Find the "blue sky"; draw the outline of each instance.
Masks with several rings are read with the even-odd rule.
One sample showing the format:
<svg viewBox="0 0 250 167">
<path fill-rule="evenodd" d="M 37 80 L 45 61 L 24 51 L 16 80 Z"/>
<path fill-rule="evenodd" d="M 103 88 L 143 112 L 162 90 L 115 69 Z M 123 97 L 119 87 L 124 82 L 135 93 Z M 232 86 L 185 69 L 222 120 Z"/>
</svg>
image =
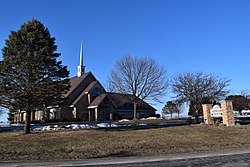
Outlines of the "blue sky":
<svg viewBox="0 0 250 167">
<path fill-rule="evenodd" d="M 19 29 L 20 25 L 34 18 L 40 20 L 49 30 L 52 36 L 56 38 L 56 43 L 58 46 L 58 51 L 62 54 L 60 58 L 70 71 L 70 76 L 75 76 L 77 72 L 76 66 L 79 64 L 79 57 L 80 41 L 82 38 L 84 45 L 84 63 L 86 66 L 86 71 L 91 71 L 101 83 L 105 84 L 107 78 L 117 59 L 121 58 L 125 54 L 130 54 L 134 56 L 145 56 L 156 59 L 159 64 L 163 65 L 167 68 L 169 77 L 181 72 L 200 71 L 222 76 L 232 80 L 230 88 L 233 94 L 249 89 L 250 78 L 249 74 L 250 50 L 250 1 L 246 0 L 52 0 L 2 0 L 0 7 L 0 48 L 3 48 L 11 30 L 15 31 Z M 164 104 L 158 104 L 156 109 L 161 110 Z M 170 98 L 168 93 L 165 98 L 166 100 Z M 0 60 L 3 54 L 0 53 Z"/>
</svg>

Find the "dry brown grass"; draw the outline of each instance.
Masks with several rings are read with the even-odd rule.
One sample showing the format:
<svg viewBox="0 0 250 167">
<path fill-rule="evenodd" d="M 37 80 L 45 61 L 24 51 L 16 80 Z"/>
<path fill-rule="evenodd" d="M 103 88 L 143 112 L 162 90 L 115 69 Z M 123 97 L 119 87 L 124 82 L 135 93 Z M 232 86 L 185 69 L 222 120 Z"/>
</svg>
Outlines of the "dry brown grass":
<svg viewBox="0 0 250 167">
<path fill-rule="evenodd" d="M 109 158 L 131 156 L 147 156 L 164 155 L 184 153 L 188 153 L 225 150 L 248 149 L 250 148 L 250 135 L 248 134 L 250 130 L 250 126 L 221 127 L 200 125 L 191 125 L 189 126 L 179 126 L 154 129 L 134 130 L 90 130 L 68 131 L 46 132 L 39 132 L 28 135 L 25 135 L 21 133 L 1 133 L 0 136 L 1 149 L 0 154 L 0 162 L 12 161 L 49 161 L 74 160 L 92 158 Z"/>
</svg>

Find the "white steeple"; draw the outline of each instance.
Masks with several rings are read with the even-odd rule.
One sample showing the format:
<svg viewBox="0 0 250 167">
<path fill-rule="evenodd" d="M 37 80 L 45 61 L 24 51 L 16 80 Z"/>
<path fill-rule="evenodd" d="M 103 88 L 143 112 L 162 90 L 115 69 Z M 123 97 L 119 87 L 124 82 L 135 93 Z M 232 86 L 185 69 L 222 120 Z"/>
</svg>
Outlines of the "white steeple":
<svg viewBox="0 0 250 167">
<path fill-rule="evenodd" d="M 85 72 L 85 66 L 83 66 L 83 47 L 82 42 L 81 40 L 80 51 L 80 63 L 79 63 L 77 76 L 79 77 L 83 75 L 82 74 L 86 73 Z"/>
</svg>

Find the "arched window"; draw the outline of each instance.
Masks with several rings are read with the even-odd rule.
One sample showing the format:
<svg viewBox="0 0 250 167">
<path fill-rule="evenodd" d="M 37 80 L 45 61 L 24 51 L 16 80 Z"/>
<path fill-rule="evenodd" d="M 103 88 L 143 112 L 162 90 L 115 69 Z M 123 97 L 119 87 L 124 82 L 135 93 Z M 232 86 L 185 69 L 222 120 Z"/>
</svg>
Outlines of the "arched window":
<svg viewBox="0 0 250 167">
<path fill-rule="evenodd" d="M 91 94 L 93 98 L 93 99 L 100 95 L 101 93 L 102 95 L 102 90 L 98 87 L 94 87 L 91 92 Z"/>
</svg>

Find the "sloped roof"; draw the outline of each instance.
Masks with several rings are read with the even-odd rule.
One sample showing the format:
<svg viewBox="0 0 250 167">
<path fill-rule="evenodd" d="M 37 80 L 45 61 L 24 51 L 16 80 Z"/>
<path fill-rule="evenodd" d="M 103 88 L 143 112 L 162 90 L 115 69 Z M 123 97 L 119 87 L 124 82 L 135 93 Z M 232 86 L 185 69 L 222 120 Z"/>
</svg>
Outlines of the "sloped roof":
<svg viewBox="0 0 250 167">
<path fill-rule="evenodd" d="M 109 97 L 115 105 L 116 107 L 116 109 L 121 110 L 133 110 L 134 107 L 133 102 L 131 98 L 133 95 L 117 93 L 107 93 Z M 137 104 L 137 110 L 151 111 L 155 111 L 157 110 L 150 105 L 144 101 L 142 101 Z"/>
<path fill-rule="evenodd" d="M 105 98 L 107 95 L 108 94 L 102 94 L 100 95 L 94 99 L 94 101 L 87 107 L 90 108 L 94 108 L 98 107 Z"/>
<path fill-rule="evenodd" d="M 98 84 L 98 81 L 93 81 L 93 83 L 92 81 L 84 91 L 85 92 L 90 92 L 93 87 L 94 87 L 97 82 Z"/>
<path fill-rule="evenodd" d="M 76 105 L 79 100 L 85 95 L 85 93 L 90 91 L 97 82 L 98 84 L 98 81 L 95 81 L 91 82 L 88 86 L 76 99 L 72 104 L 72 105 Z"/>
<path fill-rule="evenodd" d="M 70 81 L 70 87 L 69 91 L 65 94 L 64 93 L 64 97 L 68 97 L 72 92 L 72 91 L 76 89 L 79 84 L 91 73 L 90 72 L 84 73 L 82 76 L 78 77 L 77 76 L 72 78 L 71 77 L 69 83 Z"/>
</svg>

